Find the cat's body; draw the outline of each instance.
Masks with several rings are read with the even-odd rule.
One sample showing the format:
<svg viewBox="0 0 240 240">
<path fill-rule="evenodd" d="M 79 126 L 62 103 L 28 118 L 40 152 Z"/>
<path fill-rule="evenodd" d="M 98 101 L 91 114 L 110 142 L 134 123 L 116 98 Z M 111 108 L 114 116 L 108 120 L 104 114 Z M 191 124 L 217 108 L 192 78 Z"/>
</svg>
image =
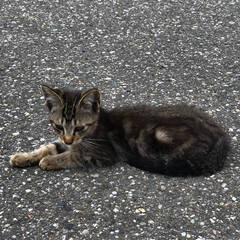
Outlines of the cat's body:
<svg viewBox="0 0 240 240">
<path fill-rule="evenodd" d="M 190 106 L 169 106 L 163 107 L 141 106 L 124 107 L 115 109 L 108 111 L 100 107 L 100 97 L 99 93 L 95 88 L 83 93 L 77 90 L 66 90 L 52 89 L 46 86 L 42 86 L 48 108 L 50 113 L 50 121 L 57 134 L 59 135 L 63 143 L 56 143 L 45 146 L 31 153 L 20 153 L 16 154 L 10 159 L 10 163 L 14 166 L 18 166 L 22 167 L 32 165 L 39 162 L 40 167 L 47 170 L 76 167 L 105 166 L 111 165 L 118 161 L 123 160 L 136 167 L 153 172 L 179 176 L 190 175 L 212 174 L 219 170 L 223 167 L 228 149 L 228 140 L 227 136 L 220 126 L 215 123 L 208 115 Z"/>
</svg>

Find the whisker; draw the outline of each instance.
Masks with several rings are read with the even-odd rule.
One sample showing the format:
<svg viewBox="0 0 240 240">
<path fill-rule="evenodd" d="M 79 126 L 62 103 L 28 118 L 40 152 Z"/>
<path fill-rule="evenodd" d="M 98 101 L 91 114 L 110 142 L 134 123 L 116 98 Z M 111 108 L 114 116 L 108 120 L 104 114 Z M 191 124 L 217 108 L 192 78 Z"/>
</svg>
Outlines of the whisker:
<svg viewBox="0 0 240 240">
<path fill-rule="evenodd" d="M 83 141 L 83 143 L 91 144 L 92 145 L 96 146 L 100 146 L 102 145 L 94 142 L 88 141 Z"/>
<path fill-rule="evenodd" d="M 97 138 L 99 139 L 87 138 L 83 140 L 97 141 L 102 142 L 109 142 L 109 140 L 107 139 L 101 139 Z"/>
</svg>

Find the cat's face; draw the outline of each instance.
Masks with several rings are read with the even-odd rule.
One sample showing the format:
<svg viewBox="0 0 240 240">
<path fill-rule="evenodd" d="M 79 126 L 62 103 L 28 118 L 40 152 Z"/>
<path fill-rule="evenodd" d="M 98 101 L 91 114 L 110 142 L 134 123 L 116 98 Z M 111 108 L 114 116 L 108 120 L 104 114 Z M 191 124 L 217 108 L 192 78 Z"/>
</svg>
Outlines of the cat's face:
<svg viewBox="0 0 240 240">
<path fill-rule="evenodd" d="M 99 116 L 100 104 L 100 95 L 97 89 L 92 89 L 85 92 L 81 92 L 77 90 L 67 90 L 53 89 L 46 86 L 42 86 L 42 88 L 46 102 L 45 102 L 47 107 L 49 111 L 49 117 L 51 125 L 62 141 L 66 144 L 70 145 L 75 143 L 79 143 L 84 137 L 88 137 L 92 135 L 95 130 L 97 126 L 97 121 Z"/>
</svg>

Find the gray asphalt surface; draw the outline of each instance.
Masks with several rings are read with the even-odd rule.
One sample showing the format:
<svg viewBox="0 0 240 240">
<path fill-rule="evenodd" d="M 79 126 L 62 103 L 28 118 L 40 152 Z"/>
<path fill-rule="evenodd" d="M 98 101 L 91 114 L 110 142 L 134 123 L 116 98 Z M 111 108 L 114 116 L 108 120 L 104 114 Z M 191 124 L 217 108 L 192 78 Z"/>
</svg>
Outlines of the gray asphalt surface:
<svg viewBox="0 0 240 240">
<path fill-rule="evenodd" d="M 209 0 L 191 1 L 157 0 L 133 0 L 63 1 L 1 0 L 0 5 L 0 149 L 0 239 L 72 240 L 79 239 L 139 239 L 156 240 L 160 239 L 231 240 L 240 240 L 240 193 L 239 189 L 240 181 L 239 156 L 240 128 L 239 116 L 240 110 L 240 0 L 223 1 Z M 94 169 L 89 172 L 83 172 L 79 170 L 66 170 L 50 172 L 43 171 L 36 167 L 24 169 L 10 168 L 9 163 L 9 155 L 19 151 L 29 151 L 55 139 L 48 123 L 47 116 L 39 86 L 44 83 L 53 86 L 70 86 L 79 88 L 98 87 L 102 93 L 103 105 L 107 108 L 125 104 L 143 103 L 154 104 L 166 104 L 185 103 L 197 105 L 213 116 L 228 129 L 232 139 L 232 151 L 228 158 L 227 166 L 220 172 L 209 177 L 187 178 L 177 178 L 147 173 L 122 163 L 110 168 Z"/>
</svg>

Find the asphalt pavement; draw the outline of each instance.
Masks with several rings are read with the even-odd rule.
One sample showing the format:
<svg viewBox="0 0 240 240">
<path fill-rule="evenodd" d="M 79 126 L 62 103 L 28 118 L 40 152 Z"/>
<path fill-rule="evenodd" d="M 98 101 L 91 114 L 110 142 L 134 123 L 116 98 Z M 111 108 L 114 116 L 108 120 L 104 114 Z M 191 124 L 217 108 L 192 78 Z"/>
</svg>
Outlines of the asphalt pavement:
<svg viewBox="0 0 240 240">
<path fill-rule="evenodd" d="M 0 239 L 73 240 L 79 239 L 178 240 L 186 239 L 203 240 L 240 240 L 240 170 L 239 165 L 240 119 L 240 4 L 239 0 L 220 1 L 222 0 L 132 0 L 65 0 L 1 0 L 0 5 L 0 177 Z M 43 98 L 40 89 L 40 84 L 46 84 L 51 86 L 85 88 L 98 87 L 102 94 L 102 105 L 109 109 L 120 105 L 142 103 L 158 105 L 185 103 L 198 106 L 211 115 L 227 129 L 231 137 L 232 150 L 228 157 L 226 166 L 222 171 L 208 177 L 183 178 L 171 177 L 141 171 L 124 163 L 119 163 L 109 168 L 93 169 L 88 172 L 78 170 L 42 171 L 38 166 L 24 169 L 12 168 L 9 164 L 9 155 L 19 151 L 30 151 L 45 143 L 53 141 L 55 137 L 49 125 Z"/>
</svg>

